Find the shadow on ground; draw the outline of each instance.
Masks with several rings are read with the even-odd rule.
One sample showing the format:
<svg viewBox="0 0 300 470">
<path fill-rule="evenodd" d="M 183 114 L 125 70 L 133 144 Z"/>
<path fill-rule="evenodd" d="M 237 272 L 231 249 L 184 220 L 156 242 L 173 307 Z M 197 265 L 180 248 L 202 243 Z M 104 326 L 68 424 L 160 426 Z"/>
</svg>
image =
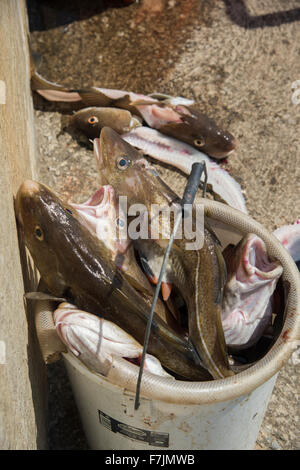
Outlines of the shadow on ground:
<svg viewBox="0 0 300 470">
<path fill-rule="evenodd" d="M 293 9 L 254 16 L 250 14 L 247 5 L 247 1 L 241 0 L 223 0 L 226 7 L 226 12 L 232 21 L 238 25 L 246 29 L 250 29 L 259 28 L 279 26 L 283 24 L 289 23 L 300 20 L 300 8 Z"/>
</svg>

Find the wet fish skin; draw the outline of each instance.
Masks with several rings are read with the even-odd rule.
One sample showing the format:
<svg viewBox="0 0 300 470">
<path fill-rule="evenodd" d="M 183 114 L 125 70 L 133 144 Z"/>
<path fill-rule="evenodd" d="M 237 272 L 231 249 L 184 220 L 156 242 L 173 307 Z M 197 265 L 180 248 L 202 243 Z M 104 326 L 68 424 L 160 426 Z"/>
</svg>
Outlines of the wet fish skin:
<svg viewBox="0 0 300 470">
<path fill-rule="evenodd" d="M 112 106 L 126 109 L 143 118 L 147 125 L 167 135 L 172 136 L 189 144 L 215 158 L 223 158 L 229 155 L 236 149 L 237 142 L 233 135 L 219 127 L 213 120 L 203 113 L 199 111 L 195 105 L 188 106 L 183 104 L 174 105 L 176 98 L 164 101 L 160 101 L 147 96 L 125 91 L 104 89 L 93 87 L 94 88 L 83 90 L 76 90 L 81 97 L 84 104 L 91 106 Z"/>
<path fill-rule="evenodd" d="M 122 208 L 118 206 L 114 188 L 111 186 L 107 185 L 100 188 L 83 204 L 69 203 L 82 217 L 82 223 L 88 228 L 105 244 L 111 255 L 111 259 L 114 263 L 123 273 L 127 281 L 136 289 L 140 292 L 147 303 L 151 307 L 154 291 L 147 278 L 138 265 L 135 257 L 133 245 L 128 237 L 126 215 L 122 212 Z M 185 336 L 185 331 L 181 330 L 175 321 L 173 315 L 159 298 L 158 300 L 155 311 L 163 321 L 180 334 Z"/>
<path fill-rule="evenodd" d="M 278 228 L 272 234 L 280 241 L 290 254 L 296 263 L 300 260 L 300 218 L 295 221 L 295 223 L 290 225 L 285 225 Z"/>
<path fill-rule="evenodd" d="M 185 268 L 190 273 L 183 277 L 181 289 L 192 293 L 192 299 L 189 303 L 189 334 L 205 366 L 215 378 L 225 377 L 231 375 L 226 354 L 224 336 L 220 319 L 220 314 L 223 284 L 225 276 L 224 269 L 224 261 L 212 233 L 206 226 L 204 232 L 204 244 L 201 250 L 185 250 L 185 240 L 174 240 L 173 251 L 177 245 L 182 254 L 176 258 Z M 136 203 L 142 203 L 147 209 L 149 215 L 151 212 L 151 205 L 156 204 L 161 207 L 169 206 L 175 201 L 179 201 L 179 197 L 161 180 L 153 169 L 141 156 L 138 151 L 122 139 L 119 135 L 109 128 L 102 128 L 100 139 L 95 139 L 94 143 L 95 155 L 100 171 L 100 177 L 117 188 L 119 195 L 127 195 L 129 206 Z M 145 243 L 150 243 L 152 249 L 160 250 L 157 256 L 162 256 L 161 250 L 167 246 L 159 240 L 155 245 L 153 240 L 144 240 Z M 204 286 L 208 286 L 208 292 L 205 291 Z M 188 284 L 195 286 L 189 289 Z M 127 164 L 123 165 L 125 159 Z"/>
<path fill-rule="evenodd" d="M 205 161 L 207 167 L 208 177 L 208 185 L 212 185 L 212 190 L 222 198 L 224 202 L 241 211 L 247 213 L 245 201 L 240 185 L 231 177 L 229 173 L 214 162 L 205 154 L 187 144 L 162 134 L 159 131 L 145 127 L 141 127 L 121 136 L 124 140 L 144 153 L 164 163 L 174 166 L 186 174 L 190 174 L 193 163 L 198 162 Z"/>
<path fill-rule="evenodd" d="M 180 201 L 179 196 L 161 180 L 155 170 L 138 150 L 121 138 L 111 129 L 106 127 L 101 130 L 100 139 L 94 139 L 94 153 L 99 173 L 100 181 L 102 185 L 109 184 L 118 190 L 118 197 L 124 195 L 128 196 L 130 190 L 130 204 L 138 204 L 146 202 L 146 206 L 149 207 L 157 202 L 161 204 L 162 200 L 166 206 Z M 128 166 L 120 168 L 120 162 L 125 156 Z M 159 189 L 157 188 L 159 181 Z"/>
<path fill-rule="evenodd" d="M 79 309 L 74 305 L 64 302 L 58 306 L 53 315 L 56 330 L 60 338 L 70 351 L 84 363 L 88 368 L 105 376 L 107 375 L 112 365 L 114 356 L 131 359 L 135 359 L 138 364 L 144 348 L 130 335 L 116 325 L 116 324 Z M 153 356 L 146 354 L 144 366 L 147 371 L 156 375 L 172 377 L 162 367 L 159 361 Z"/>
<path fill-rule="evenodd" d="M 189 326 L 189 337 L 198 351 L 204 365 L 215 378 L 222 378 L 231 375 L 227 358 L 226 346 L 221 321 L 221 306 L 223 286 L 223 275 L 220 271 L 224 268 L 219 260 L 219 256 L 214 254 L 218 249 L 214 246 L 197 251 L 185 251 L 173 244 L 165 273 L 164 282 L 176 286 L 180 292 L 187 305 Z M 158 279 L 165 251 L 163 247 L 150 240 L 137 239 L 134 243 L 140 255 L 147 259 L 150 268 Z"/>
<path fill-rule="evenodd" d="M 272 309 L 270 301 L 278 280 L 282 273 L 283 269 L 279 261 L 273 259 L 268 256 L 265 244 L 262 239 L 254 234 L 247 234 L 234 249 L 230 248 L 230 253 L 226 256 L 228 276 L 224 291 L 221 317 L 226 343 L 230 348 L 239 350 L 246 349 L 257 342 L 266 328 L 271 322 Z"/>
<path fill-rule="evenodd" d="M 101 187 L 85 202 L 80 204 L 74 203 L 69 204 L 81 215 L 86 227 L 90 229 L 106 246 L 111 253 L 114 260 L 119 253 L 123 254 L 128 250 L 130 243 L 127 234 L 126 227 L 122 228 L 121 222 L 125 223 L 125 215 L 119 212 L 114 189 L 111 185 L 106 185 Z"/>
<path fill-rule="evenodd" d="M 110 127 L 120 134 L 130 131 L 142 125 L 141 119 L 127 111 L 129 110 L 107 107 L 89 107 L 80 110 L 73 114 L 70 120 L 70 124 L 81 130 L 86 135 L 90 138 L 93 139 L 100 136 L 101 129 L 106 126 Z"/>
<path fill-rule="evenodd" d="M 45 79 L 32 67 L 31 87 L 47 100 L 54 101 L 81 102 L 84 106 L 101 107 L 113 107 L 125 109 L 144 119 L 149 126 L 159 130 L 163 133 L 181 140 L 203 151 L 214 158 L 223 158 L 229 155 L 237 146 L 237 141 L 229 132 L 222 129 L 210 118 L 199 110 L 195 104 L 186 104 L 190 101 L 180 97 L 161 100 L 144 95 L 126 91 L 92 87 L 85 89 L 77 89 L 71 90 Z M 84 129 L 90 137 L 92 131 L 89 126 L 84 125 Z M 98 136 L 92 135 L 91 139 Z"/>
<path fill-rule="evenodd" d="M 190 106 L 178 105 L 172 108 L 178 113 L 179 117 L 178 121 L 166 123 L 158 127 L 152 126 L 158 129 L 162 133 L 180 140 L 217 159 L 222 159 L 231 154 L 237 148 L 237 140 L 232 134 L 218 126 L 213 119 L 210 118 L 205 114 L 199 111 L 195 105 Z"/>
<path fill-rule="evenodd" d="M 16 213 L 19 224 L 24 233 L 25 242 L 48 289 L 53 295 L 65 298 L 83 310 L 93 313 L 113 322 L 130 334 L 139 342 L 143 343 L 150 308 L 141 295 L 130 285 L 111 261 L 109 250 L 85 228 L 73 208 L 71 214 L 68 205 L 66 205 L 46 187 L 36 182 L 26 181 L 20 186 L 16 199 Z M 173 331 L 155 314 L 148 352 L 160 360 L 162 365 L 176 374 L 189 380 L 210 380 L 211 376 L 198 365 L 198 357 L 192 345 Z"/>
</svg>

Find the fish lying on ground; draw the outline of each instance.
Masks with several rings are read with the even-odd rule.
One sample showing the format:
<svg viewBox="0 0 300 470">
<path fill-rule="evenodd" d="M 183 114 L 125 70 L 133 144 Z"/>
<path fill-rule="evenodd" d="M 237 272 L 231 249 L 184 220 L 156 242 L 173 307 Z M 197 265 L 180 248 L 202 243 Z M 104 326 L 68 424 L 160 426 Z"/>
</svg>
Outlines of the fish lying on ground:
<svg viewBox="0 0 300 470">
<path fill-rule="evenodd" d="M 230 250 L 229 254 L 223 253 L 227 263 L 227 269 L 228 275 L 224 290 L 221 318 L 227 346 L 231 348 L 240 350 L 245 349 L 255 344 L 260 338 L 262 334 L 271 323 L 272 311 L 270 300 L 283 269 L 279 261 L 273 259 L 268 256 L 264 241 L 254 234 L 247 234 L 240 242 L 237 246 Z"/>
<path fill-rule="evenodd" d="M 135 147 L 141 150 L 146 154 L 164 163 L 174 166 L 186 174 L 190 174 L 193 163 L 198 162 L 205 161 L 207 167 L 208 179 L 207 183 L 212 186 L 212 190 L 217 194 L 229 205 L 247 214 L 245 200 L 240 186 L 227 172 L 201 152 L 188 145 L 177 140 L 171 137 L 168 137 L 153 129 L 145 127 L 141 127 L 123 135 L 122 138 Z"/>
<path fill-rule="evenodd" d="M 96 107 L 105 107 L 110 106 L 127 110 L 136 115 L 140 116 L 149 126 L 159 130 L 165 134 L 173 136 L 203 151 L 214 158 L 224 158 L 234 151 L 237 144 L 236 140 L 230 133 L 223 130 L 210 118 L 200 111 L 192 100 L 186 100 L 180 97 L 166 100 L 161 100 L 141 94 L 125 91 L 92 87 L 87 89 L 71 90 L 55 83 L 50 82 L 37 73 L 32 64 L 31 77 L 31 88 L 48 100 L 53 101 L 80 102 L 83 106 Z M 82 113 L 82 121 L 86 122 L 86 113 Z M 77 124 L 83 125 L 78 117 Z M 90 132 L 89 126 L 84 127 Z"/>
<path fill-rule="evenodd" d="M 91 139 L 99 137 L 101 128 L 107 126 L 112 128 L 120 134 L 128 132 L 138 127 L 142 126 L 141 118 L 138 117 L 131 114 L 128 110 L 108 107 L 88 107 L 80 110 L 74 113 L 70 120 L 70 124 L 78 128 Z"/>
<path fill-rule="evenodd" d="M 186 297 L 189 309 L 189 335 L 205 366 L 215 379 L 233 375 L 229 368 L 220 316 L 223 286 L 226 277 L 224 260 L 214 236 L 208 228 L 204 228 L 204 240 L 203 247 L 199 250 L 185 250 L 185 240 L 175 240 L 174 244 L 181 253 L 176 259 L 181 261 L 180 265 L 184 265 L 186 276 L 183 280 L 182 295 L 191 294 L 191 298 Z M 149 215 L 151 211 L 151 206 L 163 207 L 170 204 L 179 198 L 160 178 L 138 151 L 120 137 L 116 132 L 108 128 L 103 128 L 99 139 L 94 140 L 95 154 L 100 172 L 100 179 L 112 185 L 117 190 L 119 195 L 127 195 L 129 206 L 135 203 L 145 204 Z M 148 241 L 154 246 L 155 240 Z M 160 240 L 157 247 L 161 249 Z"/>
<path fill-rule="evenodd" d="M 62 297 L 84 310 L 101 316 L 106 319 L 115 323 L 142 344 L 144 340 L 147 322 L 150 311 L 150 307 L 140 294 L 129 284 L 111 260 L 111 255 L 105 244 L 96 238 L 80 221 L 80 215 L 69 205 L 65 204 L 45 186 L 33 181 L 25 181 L 19 188 L 15 204 L 17 220 L 24 235 L 24 239 L 36 266 L 50 293 L 58 297 Z M 159 359 L 162 365 L 179 377 L 189 380 L 210 380 L 211 376 L 201 365 L 197 354 L 192 344 L 175 332 L 154 313 L 153 327 L 148 349 L 149 353 Z"/>
<path fill-rule="evenodd" d="M 74 305 L 67 303 L 61 303 L 54 313 L 54 321 L 58 335 L 71 352 L 77 357 L 90 369 L 106 376 L 111 368 L 114 356 L 121 357 L 132 360 L 138 365 L 141 359 L 143 348 L 132 336 L 128 334 L 114 323 L 84 311 L 80 310 Z M 145 370 L 156 375 L 171 377 L 162 367 L 159 361 L 153 356 L 146 354 L 144 365 Z"/>
<path fill-rule="evenodd" d="M 296 263 L 300 260 L 300 217 L 294 224 L 281 226 L 273 232 L 276 238 L 280 241 L 290 254 Z"/>
</svg>

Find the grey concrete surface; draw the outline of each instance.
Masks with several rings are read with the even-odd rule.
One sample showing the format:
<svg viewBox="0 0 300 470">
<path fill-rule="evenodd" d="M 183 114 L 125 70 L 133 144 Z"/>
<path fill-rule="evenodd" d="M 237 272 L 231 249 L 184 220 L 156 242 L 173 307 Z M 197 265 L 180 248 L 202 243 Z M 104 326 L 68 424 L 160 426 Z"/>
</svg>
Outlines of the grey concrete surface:
<svg viewBox="0 0 300 470">
<path fill-rule="evenodd" d="M 31 39 L 33 49 L 43 57 L 38 70 L 50 79 L 74 87 L 95 85 L 147 93 L 158 91 L 197 99 L 207 113 L 222 123 L 239 139 L 238 150 L 223 165 L 243 187 L 250 215 L 271 230 L 281 225 L 293 222 L 300 214 L 300 151 L 299 146 L 300 104 L 292 103 L 292 84 L 300 78 L 300 1 L 254 0 L 237 1 L 161 0 L 154 12 L 149 2 L 138 2 L 124 8 L 117 7 L 122 2 L 86 2 L 86 8 L 75 0 L 70 8 L 64 7 L 64 2 L 30 1 Z M 70 108 L 66 105 L 50 104 L 34 94 L 34 99 L 39 151 L 39 178 L 67 199 L 82 202 L 98 185 L 93 156 L 86 140 L 81 136 L 68 133 L 65 129 Z M 295 354 L 280 372 L 257 442 L 257 449 L 299 449 L 299 360 Z M 64 448 L 81 449 L 87 447 L 63 367 L 60 363 L 48 367 L 49 393 L 49 446 L 53 449 Z M 180 173 L 156 166 L 168 182 L 177 186 L 185 181 Z"/>
</svg>

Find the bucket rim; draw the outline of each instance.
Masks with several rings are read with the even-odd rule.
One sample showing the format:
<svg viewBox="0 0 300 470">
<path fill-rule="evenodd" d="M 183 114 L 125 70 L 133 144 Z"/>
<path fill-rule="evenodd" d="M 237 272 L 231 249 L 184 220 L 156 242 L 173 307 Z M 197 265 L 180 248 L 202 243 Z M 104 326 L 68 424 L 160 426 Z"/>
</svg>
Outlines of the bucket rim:
<svg viewBox="0 0 300 470">
<path fill-rule="evenodd" d="M 262 238 L 266 245 L 269 255 L 274 256 L 280 261 L 283 267 L 282 279 L 289 284 L 289 289 L 284 313 L 285 318 L 282 330 L 276 341 L 266 355 L 249 368 L 230 377 L 210 381 L 198 382 L 179 381 L 172 378 L 157 376 L 145 371 L 143 375 L 140 398 L 162 401 L 184 405 L 195 404 L 207 404 L 215 402 L 228 401 L 249 393 L 273 377 L 283 366 L 297 347 L 300 339 L 300 276 L 295 263 L 283 245 L 265 228 L 261 224 L 245 214 L 222 203 L 205 199 L 198 199 L 204 206 L 205 216 L 214 221 L 222 223 L 234 229 L 243 236 L 247 233 L 254 233 Z M 63 358 L 70 361 L 75 368 L 100 385 L 107 383 L 134 394 L 138 376 L 138 367 L 121 358 L 114 358 L 112 366 L 107 376 L 103 377 L 91 371 L 82 363 L 70 353 L 66 353 Z"/>
</svg>

